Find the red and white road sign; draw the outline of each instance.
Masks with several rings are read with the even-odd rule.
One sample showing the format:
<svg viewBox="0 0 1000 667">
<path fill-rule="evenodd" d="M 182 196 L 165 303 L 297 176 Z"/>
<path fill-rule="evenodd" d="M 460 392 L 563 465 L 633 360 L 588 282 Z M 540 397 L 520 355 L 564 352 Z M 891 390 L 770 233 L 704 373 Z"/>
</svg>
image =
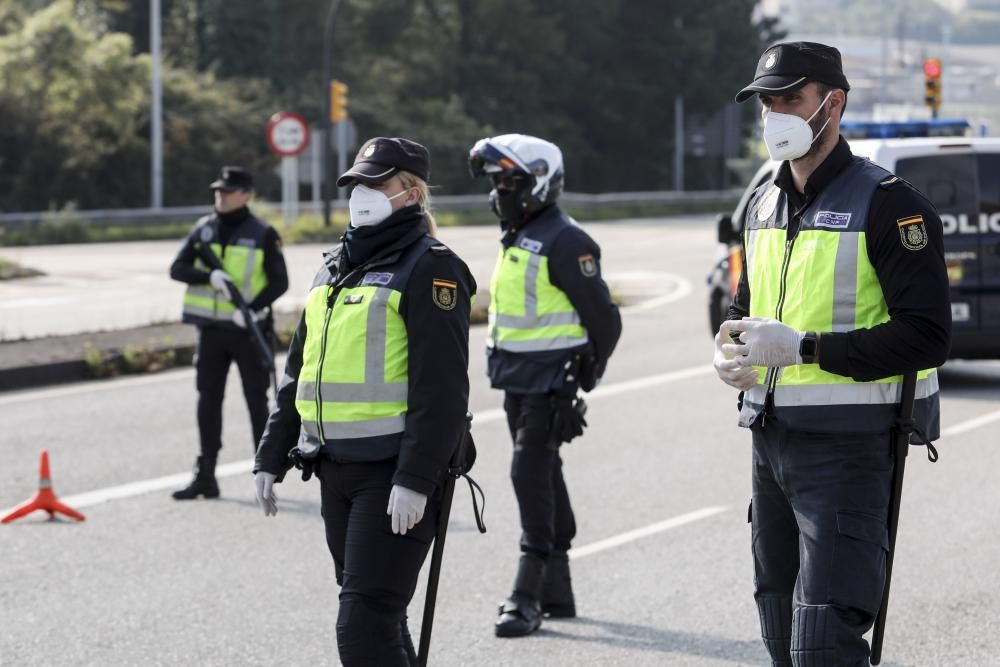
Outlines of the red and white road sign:
<svg viewBox="0 0 1000 667">
<path fill-rule="evenodd" d="M 280 112 L 273 115 L 268 121 L 266 129 L 267 142 L 272 151 L 283 157 L 293 157 L 303 152 L 309 144 L 309 130 L 308 125 L 303 117 L 295 113 L 289 112 Z"/>
</svg>

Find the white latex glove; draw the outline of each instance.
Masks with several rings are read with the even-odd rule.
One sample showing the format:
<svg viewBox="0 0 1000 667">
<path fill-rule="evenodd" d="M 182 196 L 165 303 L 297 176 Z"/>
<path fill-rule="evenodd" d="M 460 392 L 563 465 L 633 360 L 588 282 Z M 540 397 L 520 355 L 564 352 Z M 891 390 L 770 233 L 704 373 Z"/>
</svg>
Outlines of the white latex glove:
<svg viewBox="0 0 1000 667">
<path fill-rule="evenodd" d="M 391 516 L 392 530 L 394 534 L 405 535 L 407 531 L 413 528 L 423 518 L 427 499 L 426 495 L 399 485 L 393 485 L 390 494 L 386 513 Z"/>
<path fill-rule="evenodd" d="M 255 474 L 256 499 L 259 506 L 263 509 L 265 516 L 272 516 L 277 514 L 277 497 L 272 487 L 277 475 L 264 471 L 260 471 Z"/>
<path fill-rule="evenodd" d="M 758 318 L 743 318 L 734 329 L 743 331 L 740 338 L 744 345 L 731 344 L 722 346 L 723 353 L 746 356 L 740 359 L 744 364 L 752 366 L 783 367 L 801 364 L 802 359 L 799 353 L 800 345 L 804 334 L 778 321 Z"/>
<path fill-rule="evenodd" d="M 731 341 L 730 333 L 740 331 L 739 320 L 728 320 L 723 323 L 715 338 L 715 352 L 713 364 L 719 377 L 727 384 L 735 388 L 745 391 L 758 382 L 759 372 L 747 364 L 732 353 L 727 354 L 723 349 L 727 346 L 722 341 Z"/>
<path fill-rule="evenodd" d="M 246 329 L 248 326 L 242 310 L 238 309 L 232 313 L 232 322 L 242 329 Z M 256 322 L 260 319 L 253 311 L 249 311 L 253 321 Z"/>
<path fill-rule="evenodd" d="M 227 283 L 232 283 L 231 277 L 226 272 L 219 269 L 213 269 L 210 274 L 209 281 L 212 287 L 218 291 L 228 293 Z"/>
</svg>

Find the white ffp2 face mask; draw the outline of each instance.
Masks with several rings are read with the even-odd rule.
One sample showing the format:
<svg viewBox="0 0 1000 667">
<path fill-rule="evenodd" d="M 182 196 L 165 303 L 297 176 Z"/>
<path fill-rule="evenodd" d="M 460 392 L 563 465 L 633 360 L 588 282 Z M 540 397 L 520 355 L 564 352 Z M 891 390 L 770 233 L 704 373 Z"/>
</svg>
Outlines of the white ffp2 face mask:
<svg viewBox="0 0 1000 667">
<path fill-rule="evenodd" d="M 407 189 L 390 197 L 377 190 L 358 184 L 351 193 L 349 201 L 350 221 L 352 226 L 359 227 L 376 225 L 385 220 L 392 212 L 391 200 L 405 194 Z"/>
<path fill-rule="evenodd" d="M 763 136 L 770 158 L 775 161 L 794 160 L 805 155 L 816 139 L 820 136 L 830 121 L 829 117 L 814 137 L 809 123 L 823 107 L 831 95 L 832 90 L 823 100 L 817 109 L 806 121 L 795 115 L 768 111 L 764 121 Z"/>
</svg>

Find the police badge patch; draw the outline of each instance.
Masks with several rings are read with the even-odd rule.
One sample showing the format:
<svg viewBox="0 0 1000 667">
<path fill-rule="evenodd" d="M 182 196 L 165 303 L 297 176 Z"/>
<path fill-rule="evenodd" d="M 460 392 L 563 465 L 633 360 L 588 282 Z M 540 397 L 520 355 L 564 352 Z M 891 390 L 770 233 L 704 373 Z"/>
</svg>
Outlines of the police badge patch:
<svg viewBox="0 0 1000 667">
<path fill-rule="evenodd" d="M 927 244 L 929 239 L 923 219 L 921 215 L 916 215 L 897 220 L 897 224 L 899 229 L 902 244 L 905 248 L 915 251 L 923 249 Z"/>
<path fill-rule="evenodd" d="M 757 210 L 757 217 L 759 221 L 763 222 L 769 219 L 774 212 L 780 191 L 777 186 L 772 184 L 767 192 L 761 197 Z"/>
<path fill-rule="evenodd" d="M 445 311 L 449 311 L 455 308 L 457 301 L 457 283 L 450 281 L 439 279 L 433 279 L 432 284 L 432 298 L 434 305 Z"/>
<path fill-rule="evenodd" d="M 593 277 L 597 275 L 597 263 L 592 254 L 589 254 L 578 257 L 579 266 L 582 273 L 585 277 Z"/>
</svg>

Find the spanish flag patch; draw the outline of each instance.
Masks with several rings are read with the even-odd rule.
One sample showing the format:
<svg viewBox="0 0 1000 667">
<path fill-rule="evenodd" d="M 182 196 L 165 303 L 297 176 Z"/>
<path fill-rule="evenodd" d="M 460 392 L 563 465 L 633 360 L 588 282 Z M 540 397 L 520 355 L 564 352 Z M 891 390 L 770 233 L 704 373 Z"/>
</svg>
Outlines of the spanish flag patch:
<svg viewBox="0 0 1000 667">
<path fill-rule="evenodd" d="M 457 301 L 457 282 L 440 279 L 433 279 L 432 284 L 432 298 L 434 305 L 443 310 L 449 311 L 455 308 Z"/>
<path fill-rule="evenodd" d="M 902 245 L 909 250 L 917 251 L 923 249 L 928 244 L 928 235 L 922 215 L 911 215 L 897 220 Z"/>
</svg>

